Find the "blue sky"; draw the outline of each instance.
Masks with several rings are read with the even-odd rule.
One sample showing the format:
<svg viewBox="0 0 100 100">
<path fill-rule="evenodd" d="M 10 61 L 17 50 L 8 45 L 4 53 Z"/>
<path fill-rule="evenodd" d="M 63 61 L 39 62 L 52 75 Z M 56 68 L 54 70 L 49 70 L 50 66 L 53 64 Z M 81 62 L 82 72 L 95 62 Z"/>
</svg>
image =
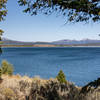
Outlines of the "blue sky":
<svg viewBox="0 0 100 100">
<path fill-rule="evenodd" d="M 47 16 L 40 14 L 36 16 L 31 16 L 22 12 L 23 8 L 18 5 L 17 0 L 8 0 L 7 6 L 8 12 L 8 14 L 5 21 L 1 22 L 0 23 L 0 28 L 4 30 L 5 32 L 3 36 L 4 37 L 15 40 L 24 41 L 52 41 L 64 39 L 77 39 L 77 40 L 89 38 L 90 39 L 100 39 L 100 37 L 97 35 L 100 34 L 100 23 L 94 23 L 90 22 L 89 24 L 81 23 L 74 24 L 70 23 L 64 25 L 67 19 L 62 16 L 58 16 L 55 14 L 53 14 L 49 16 Z"/>
</svg>

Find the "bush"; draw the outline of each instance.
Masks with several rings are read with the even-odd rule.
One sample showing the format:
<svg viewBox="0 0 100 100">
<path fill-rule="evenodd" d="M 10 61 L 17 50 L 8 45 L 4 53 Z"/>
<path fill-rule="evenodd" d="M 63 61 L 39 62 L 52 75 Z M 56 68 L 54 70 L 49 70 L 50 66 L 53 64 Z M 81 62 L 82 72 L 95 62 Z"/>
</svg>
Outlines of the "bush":
<svg viewBox="0 0 100 100">
<path fill-rule="evenodd" d="M 1 70 L 2 74 L 11 75 L 13 74 L 13 66 L 10 64 L 5 60 L 3 60 L 1 66 Z"/>
<path fill-rule="evenodd" d="M 56 77 L 57 79 L 60 83 L 66 83 L 66 77 L 63 71 L 61 69 Z"/>
<path fill-rule="evenodd" d="M 15 100 L 16 95 L 13 90 L 9 88 L 5 88 L 3 91 L 3 95 L 4 95 L 6 100 Z"/>
</svg>

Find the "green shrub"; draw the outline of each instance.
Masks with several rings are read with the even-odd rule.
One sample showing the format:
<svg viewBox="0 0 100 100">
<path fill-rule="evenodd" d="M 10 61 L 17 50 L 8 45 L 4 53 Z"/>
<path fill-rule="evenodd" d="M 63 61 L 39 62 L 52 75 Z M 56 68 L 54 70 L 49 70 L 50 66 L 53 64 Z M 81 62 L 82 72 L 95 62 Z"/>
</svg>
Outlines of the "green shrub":
<svg viewBox="0 0 100 100">
<path fill-rule="evenodd" d="M 61 69 L 56 77 L 57 79 L 60 83 L 66 83 L 66 77 L 63 71 Z"/>
<path fill-rule="evenodd" d="M 3 60 L 1 66 L 1 68 L 2 74 L 11 75 L 13 74 L 13 66 L 10 64 L 5 60 Z"/>
</svg>

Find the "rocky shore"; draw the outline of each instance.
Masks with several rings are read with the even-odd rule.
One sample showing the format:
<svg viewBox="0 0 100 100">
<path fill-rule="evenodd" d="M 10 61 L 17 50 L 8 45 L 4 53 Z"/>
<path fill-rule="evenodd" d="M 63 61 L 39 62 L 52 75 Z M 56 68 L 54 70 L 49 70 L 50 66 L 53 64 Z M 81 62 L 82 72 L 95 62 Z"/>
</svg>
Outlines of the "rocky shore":
<svg viewBox="0 0 100 100">
<path fill-rule="evenodd" d="M 38 77 L 30 78 L 26 76 L 14 75 L 10 76 L 4 75 L 2 75 L 2 80 L 0 80 L 0 100 L 100 100 L 100 79 L 94 80 L 96 81 L 91 82 L 85 86 L 83 87 L 78 87 L 74 85 L 74 84 L 67 81 L 66 83 L 60 83 L 57 79 L 53 79 L 45 80 Z"/>
</svg>

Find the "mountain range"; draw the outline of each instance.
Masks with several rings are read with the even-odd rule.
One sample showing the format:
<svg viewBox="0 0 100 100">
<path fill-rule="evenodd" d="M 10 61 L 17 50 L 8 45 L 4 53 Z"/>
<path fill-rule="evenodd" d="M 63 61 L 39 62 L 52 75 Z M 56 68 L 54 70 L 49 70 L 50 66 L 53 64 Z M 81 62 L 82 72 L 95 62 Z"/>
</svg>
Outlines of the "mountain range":
<svg viewBox="0 0 100 100">
<path fill-rule="evenodd" d="M 2 43 L 3 41 L 2 45 L 18 45 L 16 46 L 21 45 L 28 45 L 32 46 L 36 45 L 36 46 L 40 45 L 44 46 L 42 45 L 48 45 L 48 46 L 52 45 L 57 46 L 100 46 L 100 40 L 93 39 L 89 39 L 75 40 L 71 40 L 67 39 L 55 41 L 49 42 L 26 42 L 11 40 L 6 38 L 2 38 Z"/>
</svg>

